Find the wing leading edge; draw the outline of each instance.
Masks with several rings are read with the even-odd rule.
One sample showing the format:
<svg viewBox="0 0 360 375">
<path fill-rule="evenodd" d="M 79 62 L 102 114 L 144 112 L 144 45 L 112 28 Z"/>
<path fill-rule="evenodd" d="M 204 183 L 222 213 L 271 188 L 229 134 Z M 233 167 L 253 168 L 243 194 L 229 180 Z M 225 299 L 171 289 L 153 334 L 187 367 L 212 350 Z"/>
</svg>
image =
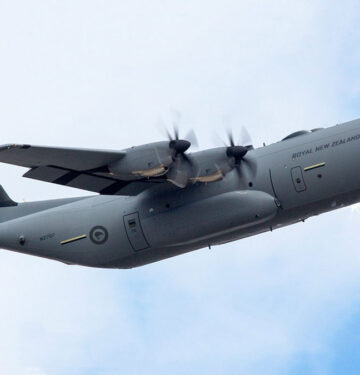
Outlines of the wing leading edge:
<svg viewBox="0 0 360 375">
<path fill-rule="evenodd" d="M 51 165 L 63 168 L 71 169 L 80 171 L 98 168 L 120 159 L 126 155 L 126 152 L 120 151 L 67 148 L 50 147 L 13 144 L 0 146 L 0 162 L 31 168 L 41 167 Z"/>
</svg>

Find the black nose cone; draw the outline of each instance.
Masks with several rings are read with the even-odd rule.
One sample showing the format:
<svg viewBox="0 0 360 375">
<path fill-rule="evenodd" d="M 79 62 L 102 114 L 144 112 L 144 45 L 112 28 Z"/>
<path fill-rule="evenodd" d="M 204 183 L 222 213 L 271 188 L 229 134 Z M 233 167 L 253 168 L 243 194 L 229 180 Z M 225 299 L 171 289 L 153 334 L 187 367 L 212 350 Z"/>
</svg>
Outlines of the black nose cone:
<svg viewBox="0 0 360 375">
<path fill-rule="evenodd" d="M 171 141 L 170 142 L 169 147 L 175 150 L 177 154 L 178 153 L 183 153 L 187 150 L 188 150 L 191 145 L 191 144 L 189 141 L 185 140 L 173 140 Z"/>
<path fill-rule="evenodd" d="M 235 159 L 241 159 L 245 156 L 248 151 L 249 150 L 245 147 L 241 146 L 231 146 L 227 148 L 227 156 L 231 157 L 235 157 Z"/>
</svg>

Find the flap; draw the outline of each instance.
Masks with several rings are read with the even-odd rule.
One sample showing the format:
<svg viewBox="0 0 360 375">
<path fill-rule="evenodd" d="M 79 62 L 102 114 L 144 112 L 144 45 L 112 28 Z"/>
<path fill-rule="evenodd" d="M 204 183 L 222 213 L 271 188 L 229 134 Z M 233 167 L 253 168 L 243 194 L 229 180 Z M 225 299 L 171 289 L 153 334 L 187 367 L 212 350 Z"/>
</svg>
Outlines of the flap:
<svg viewBox="0 0 360 375">
<path fill-rule="evenodd" d="M 23 175 L 25 177 L 42 181 L 85 190 L 107 195 L 121 195 L 134 196 L 155 185 L 161 182 L 151 182 L 147 180 L 143 181 L 139 180 L 131 181 L 126 181 L 120 180 L 115 177 L 109 177 L 105 175 L 98 174 L 91 172 L 82 172 L 54 167 L 40 167 L 31 169 Z"/>
</svg>

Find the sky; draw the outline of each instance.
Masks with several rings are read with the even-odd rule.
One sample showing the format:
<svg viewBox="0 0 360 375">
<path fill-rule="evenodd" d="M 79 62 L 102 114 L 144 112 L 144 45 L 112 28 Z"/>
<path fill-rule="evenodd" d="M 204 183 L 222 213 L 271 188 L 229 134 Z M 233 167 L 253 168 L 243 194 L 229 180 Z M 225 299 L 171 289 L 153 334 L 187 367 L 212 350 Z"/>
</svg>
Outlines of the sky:
<svg viewBox="0 0 360 375">
<path fill-rule="evenodd" d="M 231 127 L 236 137 L 244 125 L 251 135 L 255 147 L 277 141 L 294 131 L 332 125 L 360 117 L 360 5 L 357 1 L 209 0 L 178 1 L 14 0 L 0 0 L 0 107 L 1 143 L 23 143 L 58 146 L 119 149 L 164 139 L 160 126 L 169 125 L 181 113 L 181 135 L 194 128 L 203 149 L 220 145 L 227 128 Z M 0 369 L 8 375 L 28 374 L 32 375 L 199 374 L 358 374 L 360 366 L 358 351 L 360 340 L 360 251 L 358 243 L 360 206 L 353 206 L 310 219 L 304 223 L 228 244 L 198 251 L 132 270 L 103 270 L 74 266 L 0 250 Z M 86 195 L 83 191 L 21 178 L 25 169 L 0 164 L 0 182 L 12 198 L 18 202 Z"/>
</svg>

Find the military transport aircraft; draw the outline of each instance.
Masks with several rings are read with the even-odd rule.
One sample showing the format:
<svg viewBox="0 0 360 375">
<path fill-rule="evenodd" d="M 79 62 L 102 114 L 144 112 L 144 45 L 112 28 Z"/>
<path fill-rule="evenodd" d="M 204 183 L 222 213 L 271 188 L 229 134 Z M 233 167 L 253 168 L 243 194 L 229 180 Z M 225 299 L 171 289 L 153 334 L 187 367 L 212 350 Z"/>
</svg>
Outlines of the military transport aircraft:
<svg viewBox="0 0 360 375">
<path fill-rule="evenodd" d="M 228 146 L 187 153 L 192 142 L 180 138 L 177 131 L 169 140 L 133 147 L 120 151 L 48 147 L 19 144 L 0 145 L 0 162 L 29 168 L 24 177 L 86 190 L 97 193 L 93 196 L 24 203 L 16 203 L 9 198 L 4 189 L 0 188 L 0 248 L 56 260 L 69 264 L 108 268 L 128 268 L 140 266 L 201 248 L 225 243 L 303 221 L 309 217 L 349 205 L 360 201 L 360 175 L 358 168 L 360 157 L 360 119 L 329 128 L 295 132 L 277 143 L 254 149 L 252 145 L 237 145 L 230 134 Z"/>
</svg>

